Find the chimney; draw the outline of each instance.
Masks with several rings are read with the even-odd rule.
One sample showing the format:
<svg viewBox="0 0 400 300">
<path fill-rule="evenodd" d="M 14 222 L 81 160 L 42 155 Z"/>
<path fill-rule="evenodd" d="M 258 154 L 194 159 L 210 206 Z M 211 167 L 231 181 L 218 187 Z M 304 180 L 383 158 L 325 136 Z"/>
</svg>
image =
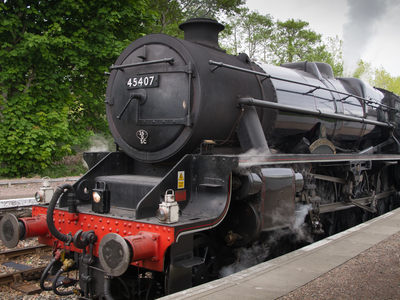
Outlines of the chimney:
<svg viewBox="0 0 400 300">
<path fill-rule="evenodd" d="M 223 51 L 219 46 L 218 41 L 218 33 L 226 27 L 215 20 L 207 18 L 194 18 L 189 20 L 179 25 L 179 28 L 184 31 L 184 38 L 185 40 L 197 43 Z"/>
</svg>

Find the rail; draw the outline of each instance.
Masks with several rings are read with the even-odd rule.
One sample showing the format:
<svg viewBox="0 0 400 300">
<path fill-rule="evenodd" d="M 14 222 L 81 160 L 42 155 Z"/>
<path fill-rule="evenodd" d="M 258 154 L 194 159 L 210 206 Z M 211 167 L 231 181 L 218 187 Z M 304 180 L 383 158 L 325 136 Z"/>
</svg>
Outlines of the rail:
<svg viewBox="0 0 400 300">
<path fill-rule="evenodd" d="M 5 185 L 9 186 L 9 187 L 13 185 L 28 184 L 43 183 L 43 179 L 38 179 L 40 178 L 36 179 L 20 179 L 0 180 L 0 186 L 4 186 Z M 72 182 L 76 181 L 81 177 L 68 177 L 66 178 L 60 178 L 48 179 L 48 182 Z"/>
<path fill-rule="evenodd" d="M 148 61 L 139 62 L 135 63 L 120 65 L 113 65 L 108 69 L 113 70 L 115 70 L 122 69 L 130 67 L 148 65 L 162 63 L 168 63 L 172 65 L 174 62 L 174 58 L 163 58 L 163 59 Z"/>
<path fill-rule="evenodd" d="M 31 269 L 13 272 L 2 275 L 0 275 L 0 286 L 2 285 L 6 285 L 17 282 L 23 280 L 34 280 L 39 279 L 41 275 L 45 268 L 45 266 L 40 266 L 42 267 L 36 267 Z"/>
<path fill-rule="evenodd" d="M 0 252 L 0 261 L 5 261 L 9 259 L 25 255 L 40 254 L 51 250 L 51 247 L 44 245 L 40 244 L 42 245 L 33 246 L 22 248 L 13 249 Z"/>
<path fill-rule="evenodd" d="M 10 209 L 24 207 L 28 207 L 39 203 L 37 201 L 34 197 L 30 197 L 29 198 L 25 198 L 5 199 L 0 199 L 0 210 L 3 209 Z"/>
</svg>

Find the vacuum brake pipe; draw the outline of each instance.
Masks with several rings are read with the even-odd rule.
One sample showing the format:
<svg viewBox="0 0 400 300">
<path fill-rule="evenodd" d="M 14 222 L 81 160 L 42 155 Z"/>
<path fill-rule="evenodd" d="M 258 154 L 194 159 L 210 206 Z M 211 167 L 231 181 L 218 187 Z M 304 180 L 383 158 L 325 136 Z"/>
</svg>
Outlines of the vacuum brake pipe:
<svg viewBox="0 0 400 300">
<path fill-rule="evenodd" d="M 72 242 L 73 238 L 71 234 L 65 235 L 58 231 L 54 224 L 53 217 L 54 210 L 57 203 L 59 199 L 64 194 L 65 190 L 72 192 L 73 192 L 73 188 L 72 186 L 68 184 L 64 184 L 64 185 L 59 186 L 54 193 L 52 198 L 49 204 L 47 212 L 47 222 L 48 228 L 50 232 L 54 237 L 63 242 L 67 244 L 69 244 Z"/>
</svg>

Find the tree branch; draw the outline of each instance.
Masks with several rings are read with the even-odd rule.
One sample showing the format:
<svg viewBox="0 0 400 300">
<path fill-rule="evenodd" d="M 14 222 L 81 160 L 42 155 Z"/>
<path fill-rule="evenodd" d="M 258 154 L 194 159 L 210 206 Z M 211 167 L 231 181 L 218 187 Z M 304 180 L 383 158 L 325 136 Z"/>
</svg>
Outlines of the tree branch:
<svg viewBox="0 0 400 300">
<path fill-rule="evenodd" d="M 35 75 L 34 69 L 31 69 L 28 78 L 27 82 L 23 91 L 23 94 L 26 94 L 31 86 L 32 84 L 33 79 L 34 81 Z"/>
</svg>

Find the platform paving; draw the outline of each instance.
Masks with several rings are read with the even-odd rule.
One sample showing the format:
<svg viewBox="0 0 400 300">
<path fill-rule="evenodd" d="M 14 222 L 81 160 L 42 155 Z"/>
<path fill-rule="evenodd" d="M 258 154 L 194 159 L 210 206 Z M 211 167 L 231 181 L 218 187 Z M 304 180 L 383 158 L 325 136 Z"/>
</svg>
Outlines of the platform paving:
<svg viewBox="0 0 400 300">
<path fill-rule="evenodd" d="M 238 299 L 242 300 L 249 299 L 274 299 L 284 296 L 343 264 L 375 245 L 380 243 L 400 231 L 400 208 L 347 230 L 280 257 L 276 258 L 223 278 L 177 293 L 163 297 L 164 300 L 193 299 L 228 299 L 233 300 Z"/>
</svg>

